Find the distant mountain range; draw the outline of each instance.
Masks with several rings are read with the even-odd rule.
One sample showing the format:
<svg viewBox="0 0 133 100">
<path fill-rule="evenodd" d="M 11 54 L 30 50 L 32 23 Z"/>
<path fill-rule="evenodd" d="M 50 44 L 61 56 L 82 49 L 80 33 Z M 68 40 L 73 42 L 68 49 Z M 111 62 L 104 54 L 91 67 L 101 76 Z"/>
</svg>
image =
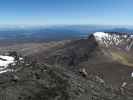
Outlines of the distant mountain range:
<svg viewBox="0 0 133 100">
<path fill-rule="evenodd" d="M 43 26 L 38 26 L 30 27 L 22 26 L 24 27 L 20 26 L 21 27 L 17 26 L 11 27 L 8 26 L 0 27 L 0 39 L 1 41 L 5 40 L 12 41 L 45 41 L 56 40 L 73 39 L 82 37 L 86 37 L 87 36 L 91 33 L 99 31 L 116 32 L 133 32 L 133 28 L 124 28 L 112 26 L 106 26 L 90 25 L 70 25 L 68 26 L 47 26 L 49 27 Z"/>
<path fill-rule="evenodd" d="M 131 32 L 132 34 L 133 30 L 133 29 L 123 28 L 113 28 L 115 29 L 106 30 L 109 32 L 125 32 L 130 33 Z"/>
</svg>

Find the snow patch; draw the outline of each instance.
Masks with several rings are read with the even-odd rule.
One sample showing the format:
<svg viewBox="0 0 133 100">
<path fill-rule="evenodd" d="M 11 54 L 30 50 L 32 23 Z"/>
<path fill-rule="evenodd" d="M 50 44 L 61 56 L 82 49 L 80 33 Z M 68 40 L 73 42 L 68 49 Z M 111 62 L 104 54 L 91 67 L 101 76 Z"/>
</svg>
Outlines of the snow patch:
<svg viewBox="0 0 133 100">
<path fill-rule="evenodd" d="M 133 73 L 132 71 L 131 76 L 133 79 Z"/>
<path fill-rule="evenodd" d="M 15 61 L 14 57 L 8 56 L 4 56 L 0 55 L 0 66 L 6 67 L 10 64 L 14 63 L 14 59 Z"/>
<path fill-rule="evenodd" d="M 11 71 L 10 72 L 13 70 L 8 68 L 9 65 L 14 65 L 12 66 L 16 65 L 16 62 L 14 57 L 10 56 L 6 56 L 0 55 L 0 74 L 7 72 Z M 24 60 L 22 59 L 24 58 L 19 58 L 20 61 Z"/>
</svg>

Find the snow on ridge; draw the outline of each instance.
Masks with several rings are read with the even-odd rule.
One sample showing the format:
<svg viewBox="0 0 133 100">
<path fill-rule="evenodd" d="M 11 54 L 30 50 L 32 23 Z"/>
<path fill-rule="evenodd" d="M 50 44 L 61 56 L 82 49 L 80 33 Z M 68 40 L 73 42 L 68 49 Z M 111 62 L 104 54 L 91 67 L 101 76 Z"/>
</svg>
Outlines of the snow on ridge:
<svg viewBox="0 0 133 100">
<path fill-rule="evenodd" d="M 133 38 L 133 35 L 125 34 L 118 34 L 114 33 L 100 32 L 96 32 L 92 34 L 98 39 L 101 39 L 107 37 L 109 38 L 112 37 L 115 39 L 117 38 L 121 38 L 121 37 L 126 39 L 127 38 Z"/>
<path fill-rule="evenodd" d="M 95 32 L 94 35 L 96 38 L 97 39 L 101 40 L 103 37 L 107 37 L 109 35 L 107 33 L 101 32 Z"/>
<path fill-rule="evenodd" d="M 113 46 L 123 45 L 123 42 L 125 44 L 126 42 L 127 46 L 126 44 L 127 47 L 125 48 L 129 48 L 128 51 L 130 50 L 130 49 L 133 45 L 133 35 L 125 34 L 119 34 L 113 33 L 115 34 L 112 33 L 100 32 L 97 32 L 93 33 L 93 34 L 96 40 L 100 43 L 105 45 L 106 47 Z"/>
<path fill-rule="evenodd" d="M 101 44 L 105 44 L 106 48 L 107 47 L 114 44 L 114 42 L 117 46 L 119 44 L 120 40 L 119 41 L 119 36 L 115 34 L 114 35 L 108 34 L 110 33 L 100 32 L 96 32 L 93 34 L 97 41 L 99 41 Z"/>
</svg>

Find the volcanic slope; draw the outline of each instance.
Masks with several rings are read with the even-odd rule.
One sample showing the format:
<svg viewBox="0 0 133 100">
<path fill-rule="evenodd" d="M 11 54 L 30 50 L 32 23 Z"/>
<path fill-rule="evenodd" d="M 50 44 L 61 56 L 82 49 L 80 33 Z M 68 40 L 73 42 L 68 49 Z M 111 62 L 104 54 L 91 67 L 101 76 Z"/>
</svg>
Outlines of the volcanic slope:
<svg viewBox="0 0 133 100">
<path fill-rule="evenodd" d="M 40 52 L 40 54 L 36 55 L 38 61 L 47 63 L 53 65 L 61 65 L 72 71 L 73 71 L 76 73 L 83 68 L 87 71 L 87 73 L 93 74 L 100 73 L 103 77 L 108 83 L 113 83 L 114 85 L 118 85 L 122 83 L 123 81 L 130 82 L 132 81 L 131 76 L 133 69 L 133 36 L 125 33 L 109 33 L 101 32 L 98 32 L 91 34 L 88 38 L 84 39 L 74 40 L 66 44 L 59 48 L 57 48 L 51 52 L 47 54 L 47 57 L 45 52 Z M 44 54 L 45 56 L 42 55 Z"/>
<path fill-rule="evenodd" d="M 11 72 L 7 72 L 0 74 L 0 100 L 133 100 L 133 80 L 131 74 L 133 70 L 132 63 L 132 39 L 130 35 L 127 39 L 125 35 L 117 34 L 121 38 L 124 36 L 124 39 L 118 44 L 114 44 L 110 41 L 114 41 L 116 37 L 112 40 L 109 39 L 108 36 L 112 36 L 117 33 L 109 33 L 99 32 L 91 35 L 85 39 L 76 40 L 65 42 L 60 46 L 54 45 L 42 50 L 34 52 L 28 52 L 28 57 L 30 53 L 31 58 L 37 59 L 37 61 L 32 61 L 32 59 L 24 57 L 23 62 L 18 63 L 14 66 L 9 66 L 14 70 Z M 122 54 L 122 59 L 126 59 L 126 61 L 121 60 L 121 57 L 117 57 L 112 53 L 115 53 L 121 56 Z M 103 40 L 108 40 L 111 42 L 103 42 Z M 39 45 L 38 47 L 44 47 Z M 29 48 L 28 51 L 32 51 Z M 107 36 L 104 34 L 109 34 Z"/>
</svg>

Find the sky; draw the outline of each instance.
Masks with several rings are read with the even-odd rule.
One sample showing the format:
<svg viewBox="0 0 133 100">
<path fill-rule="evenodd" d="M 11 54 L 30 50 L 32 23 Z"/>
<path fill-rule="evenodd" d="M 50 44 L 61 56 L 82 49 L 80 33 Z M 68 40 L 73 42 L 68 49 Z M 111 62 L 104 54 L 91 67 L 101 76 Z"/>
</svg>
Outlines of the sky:
<svg viewBox="0 0 133 100">
<path fill-rule="evenodd" d="M 93 24 L 104 25 L 133 25 L 133 0 L 0 0 L 0 25 L 7 25 L 5 24 L 12 25 L 24 24 L 27 25 L 67 25 L 65 24 L 69 25 Z"/>
</svg>

